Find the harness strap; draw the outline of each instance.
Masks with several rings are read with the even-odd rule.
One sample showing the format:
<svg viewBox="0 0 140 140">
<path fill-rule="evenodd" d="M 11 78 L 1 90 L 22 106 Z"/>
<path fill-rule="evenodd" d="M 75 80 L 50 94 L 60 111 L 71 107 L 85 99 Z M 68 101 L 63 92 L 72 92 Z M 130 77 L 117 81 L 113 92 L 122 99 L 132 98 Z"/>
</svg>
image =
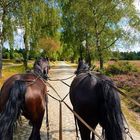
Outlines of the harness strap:
<svg viewBox="0 0 140 140">
<path fill-rule="evenodd" d="M 75 74 L 71 76 L 66 78 L 58 79 L 51 79 L 49 76 L 49 80 L 52 81 L 59 81 L 64 80 L 62 81 L 70 79 L 75 76 Z"/>
<path fill-rule="evenodd" d="M 125 132 L 129 137 L 131 140 L 134 140 L 129 130 L 129 128 L 125 128 Z"/>
</svg>

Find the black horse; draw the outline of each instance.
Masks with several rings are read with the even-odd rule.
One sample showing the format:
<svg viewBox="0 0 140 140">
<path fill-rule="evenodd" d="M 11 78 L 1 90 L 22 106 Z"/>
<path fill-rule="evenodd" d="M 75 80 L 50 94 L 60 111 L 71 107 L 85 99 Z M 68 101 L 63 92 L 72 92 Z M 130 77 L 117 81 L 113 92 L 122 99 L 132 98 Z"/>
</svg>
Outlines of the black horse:
<svg viewBox="0 0 140 140">
<path fill-rule="evenodd" d="M 18 118 L 21 113 L 29 120 L 32 125 L 32 131 L 29 139 L 32 140 L 40 140 L 40 130 L 42 123 L 43 118 L 46 108 L 46 114 L 47 112 L 48 107 L 47 92 L 47 88 L 45 82 L 44 84 L 44 80 L 47 80 L 48 76 L 48 72 L 49 66 L 48 59 L 44 58 L 40 58 L 35 61 L 34 67 L 34 71 L 32 72 L 27 73 L 23 74 L 17 74 L 12 76 L 5 81 L 1 89 L 0 98 L 0 140 L 12 140 L 13 138 L 13 130 L 14 124 Z M 47 119 L 46 122 L 48 121 Z"/>
<path fill-rule="evenodd" d="M 89 69 L 88 65 L 86 64 L 81 60 L 79 63 L 77 70 L 75 73 L 77 75 L 73 81 L 70 88 L 70 99 L 73 106 L 74 111 L 80 115 L 84 120 L 87 123 L 94 129 L 96 128 L 97 124 L 101 125 L 103 129 L 103 138 L 106 140 L 123 140 L 125 139 L 125 135 L 124 130 L 125 130 L 124 123 L 124 117 L 122 111 L 121 112 L 120 99 L 118 93 L 113 87 L 114 86 L 115 86 L 112 80 L 106 76 L 105 75 L 97 74 L 92 73 Z M 78 124 L 82 140 L 95 140 L 95 137 L 93 132 L 91 136 L 91 131 L 82 123 L 77 119 Z"/>
</svg>

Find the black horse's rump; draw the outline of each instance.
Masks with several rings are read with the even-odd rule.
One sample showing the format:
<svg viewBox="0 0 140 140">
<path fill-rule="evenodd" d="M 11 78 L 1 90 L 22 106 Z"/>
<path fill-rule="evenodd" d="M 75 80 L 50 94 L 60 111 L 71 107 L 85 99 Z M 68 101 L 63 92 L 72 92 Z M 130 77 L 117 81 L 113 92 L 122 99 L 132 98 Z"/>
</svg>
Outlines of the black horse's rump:
<svg viewBox="0 0 140 140">
<path fill-rule="evenodd" d="M 73 106 L 73 109 L 94 129 L 95 129 L 98 123 L 102 126 L 105 140 L 123 140 L 125 139 L 124 135 L 124 122 L 120 104 L 120 99 L 117 91 L 113 88 L 114 84 L 113 83 L 108 77 L 101 75 L 100 74 L 96 75 L 88 71 L 81 72 L 82 70 L 81 68 L 79 75 L 78 73 L 71 85 L 70 92 L 70 99 Z M 78 120 L 78 124 L 82 140 L 94 140 L 95 138 L 93 133 L 91 139 L 90 135 L 91 131 Z"/>
</svg>

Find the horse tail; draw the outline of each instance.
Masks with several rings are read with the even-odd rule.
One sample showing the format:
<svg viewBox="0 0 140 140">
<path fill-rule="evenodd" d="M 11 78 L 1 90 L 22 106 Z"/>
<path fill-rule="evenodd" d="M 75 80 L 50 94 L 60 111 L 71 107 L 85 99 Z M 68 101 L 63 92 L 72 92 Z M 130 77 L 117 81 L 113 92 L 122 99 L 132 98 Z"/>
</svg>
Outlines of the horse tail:
<svg viewBox="0 0 140 140">
<path fill-rule="evenodd" d="M 21 112 L 21 107 L 23 102 L 24 103 L 25 96 L 26 90 L 26 85 L 24 81 L 16 80 L 11 88 L 9 93 L 9 97 L 6 104 L 4 109 L 3 110 L 0 115 L 0 139 L 2 140 L 8 138 L 10 135 L 11 139 L 13 135 L 13 130 L 14 122 L 16 122 L 16 121 L 19 116 Z"/>
<path fill-rule="evenodd" d="M 113 88 L 114 84 L 109 81 L 101 81 L 102 88 L 101 89 L 101 98 L 103 99 L 101 104 L 101 112 L 100 112 L 102 117 L 101 119 L 101 123 L 103 127 L 103 131 L 104 135 L 107 140 L 123 140 L 125 139 L 125 135 L 124 130 L 125 130 L 124 123 L 124 116 L 121 109 L 120 100 L 118 92 Z"/>
</svg>

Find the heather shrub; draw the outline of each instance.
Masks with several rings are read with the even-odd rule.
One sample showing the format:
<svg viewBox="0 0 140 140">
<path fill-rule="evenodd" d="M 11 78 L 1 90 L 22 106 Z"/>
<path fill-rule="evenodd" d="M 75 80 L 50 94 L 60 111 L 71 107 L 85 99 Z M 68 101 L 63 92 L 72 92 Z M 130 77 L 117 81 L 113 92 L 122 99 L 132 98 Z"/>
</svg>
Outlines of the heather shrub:
<svg viewBox="0 0 140 140">
<path fill-rule="evenodd" d="M 126 62 L 118 61 L 120 62 L 116 62 L 112 64 L 108 65 L 107 69 L 106 67 L 106 72 L 112 74 L 126 74 L 130 72 L 137 72 L 137 69 L 134 65 L 130 64 L 127 60 Z"/>
</svg>

